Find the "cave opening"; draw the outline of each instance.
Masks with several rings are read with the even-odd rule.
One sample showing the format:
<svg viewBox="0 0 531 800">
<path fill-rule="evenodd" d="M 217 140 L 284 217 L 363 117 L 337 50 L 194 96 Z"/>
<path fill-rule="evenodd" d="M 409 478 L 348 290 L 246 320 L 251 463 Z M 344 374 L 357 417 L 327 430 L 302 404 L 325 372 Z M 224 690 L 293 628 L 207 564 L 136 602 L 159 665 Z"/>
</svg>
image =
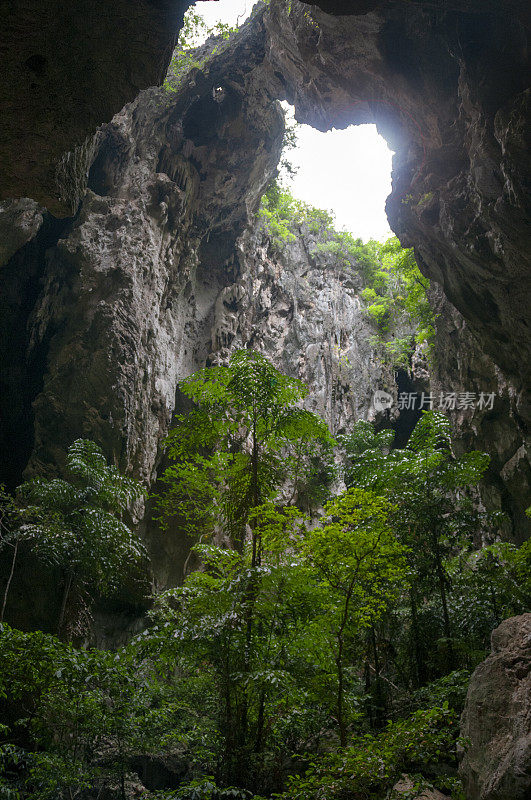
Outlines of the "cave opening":
<svg viewBox="0 0 531 800">
<path fill-rule="evenodd" d="M 333 128 L 324 132 L 306 124 L 295 123 L 295 108 L 284 101 L 283 105 L 289 130 L 293 131 L 294 144 L 286 156 L 292 171 L 280 168 L 282 179 L 296 198 L 316 207 L 331 211 L 337 226 L 346 230 L 365 241 L 372 240 L 383 242 L 394 235 L 389 225 L 385 209 L 386 200 L 391 191 L 391 177 L 393 152 L 378 131 L 374 123 L 351 125 L 343 129 Z"/>
<path fill-rule="evenodd" d="M 324 100 L 312 77 L 313 53 L 300 51 L 303 60 L 304 86 L 296 85 L 290 77 L 288 64 L 281 63 L 274 74 L 279 81 L 268 96 L 281 104 L 285 123 L 284 145 L 273 182 L 296 201 L 330 215 L 335 230 L 352 236 L 361 244 L 374 245 L 378 250 L 395 236 L 388 218 L 386 204 L 391 195 L 393 166 L 403 166 L 415 156 L 422 165 L 422 146 L 412 143 L 408 122 L 418 129 L 418 123 L 392 99 L 382 96 L 353 101 L 343 90 L 344 81 L 338 74 L 333 78 Z M 201 15 L 204 25 L 197 25 L 188 43 L 201 47 L 210 34 L 219 35 L 219 24 L 241 28 L 256 4 L 253 0 L 223 0 L 216 2 L 196 2 L 190 13 Z M 211 90 L 189 108 L 183 124 L 185 136 L 196 146 L 207 145 L 216 140 L 217 86 L 214 82 Z M 377 428 L 391 426 L 395 431 L 394 448 L 404 448 L 420 414 L 401 409 L 399 414 L 390 421 L 377 420 Z M 397 395 L 412 388 L 411 352 L 408 365 L 393 373 Z M 235 105 L 235 113 L 240 113 L 246 101 L 223 96 L 222 106 Z M 216 240 L 212 240 L 209 268 L 220 259 Z M 363 293 L 364 285 L 360 289 L 360 303 Z M 333 97 L 337 87 L 338 98 Z"/>
<path fill-rule="evenodd" d="M 390 143 L 397 132 L 391 129 L 386 139 L 378 129 L 370 109 L 360 107 L 338 123 L 322 126 L 296 121 L 296 109 L 291 100 L 281 99 L 287 128 L 292 135 L 285 160 L 289 163 L 289 169 L 279 168 L 281 182 L 295 197 L 311 206 L 331 212 L 338 227 L 347 230 L 364 241 L 373 240 L 383 242 L 393 235 L 385 210 L 386 199 L 391 192 L 391 175 L 394 152 Z M 190 44 L 201 45 L 211 33 L 217 34 L 220 26 L 240 27 L 248 19 L 258 0 L 221 0 L 215 3 L 199 0 L 189 10 L 200 16 L 203 22 L 188 35 Z M 215 138 L 216 131 L 211 119 L 206 117 L 202 106 L 213 107 L 217 104 L 209 96 L 197 102 L 201 109 L 191 108 L 185 121 L 188 135 L 197 145 L 197 126 L 201 132 L 201 144 L 207 144 L 208 137 Z M 387 109 L 379 102 L 378 116 L 385 118 L 395 109 Z M 278 73 L 281 82 L 285 84 L 284 77 Z"/>
<path fill-rule="evenodd" d="M 41 527 L 59 558 L 49 570 L 47 546 L 18 554 L 0 526 L 0 624 L 8 597 L 0 686 L 10 687 L 0 704 L 8 713 L 0 750 L 13 791 L 106 796 L 305 798 L 430 793 L 441 798 L 508 791 L 513 800 L 527 799 L 529 767 L 518 738 L 526 714 L 522 655 L 530 627 L 529 548 L 516 551 L 484 510 L 501 509 L 514 521 L 514 542 L 523 542 L 529 483 L 525 396 L 512 377 L 525 361 L 523 282 L 524 102 L 518 83 L 518 4 L 493 0 L 264 0 L 243 27 L 254 0 L 212 0 L 194 7 L 214 22 L 229 8 L 241 30 L 192 54 L 173 84 L 148 88 L 111 120 L 131 82 L 149 85 L 149 50 L 153 46 L 162 73 L 173 43 L 159 47 L 155 28 L 132 1 L 111 44 L 122 62 L 118 71 L 99 24 L 112 33 L 112 14 L 83 15 L 84 37 L 62 29 L 58 54 L 16 36 L 21 79 L 50 106 L 45 127 L 35 112 L 35 134 L 67 152 L 69 122 L 78 113 L 81 135 L 93 117 L 83 111 L 104 79 L 109 88 L 93 111 L 102 124 L 93 152 L 67 159 L 59 193 L 79 178 L 79 210 L 69 221 L 46 218 L 36 234 L 33 202 L 14 208 L 3 246 L 18 248 L 2 268 L 6 292 L 0 299 L 0 349 L 7 367 L 0 379 L 0 446 L 7 489 L 36 474 L 53 503 Z M 398 323 L 387 300 L 379 242 L 417 252 L 417 287 L 432 279 L 433 359 L 419 350 L 418 326 Z M 103 449 L 95 469 L 76 460 L 76 486 L 45 479 L 59 472 L 69 442 L 81 434 Z M 79 40 L 89 56 L 71 76 L 80 91 L 71 99 L 66 79 L 59 90 L 60 116 L 41 82 L 67 74 L 57 62 Z M 442 435 L 409 438 L 424 409 L 432 403 L 456 425 L 455 449 L 441 417 Z M 274 361 L 275 372 L 243 361 L 232 376 L 218 370 L 240 348 Z M 317 420 L 280 401 L 291 394 L 286 378 L 305 385 Z M 305 435 L 324 419 L 334 436 L 317 449 L 299 448 L 297 422 Z M 52 150 L 37 142 L 25 171 L 23 147 L 15 167 L 36 185 L 36 168 Z M 282 104 L 298 121 L 299 142 L 282 155 Z M 283 188 L 292 194 L 292 216 L 281 217 Z M 475 493 L 488 450 L 492 453 L 484 487 Z M 180 1 L 139 2 L 152 13 Z M 21 101 L 16 137 L 24 132 L 27 104 Z M 492 397 L 490 408 L 474 404 L 485 388 Z M 172 484 L 177 489 L 162 511 L 158 501 Z M 132 475 L 147 486 L 136 501 Z M 20 529 L 38 544 L 36 524 Z M 165 450 L 172 427 L 176 450 Z"/>
</svg>

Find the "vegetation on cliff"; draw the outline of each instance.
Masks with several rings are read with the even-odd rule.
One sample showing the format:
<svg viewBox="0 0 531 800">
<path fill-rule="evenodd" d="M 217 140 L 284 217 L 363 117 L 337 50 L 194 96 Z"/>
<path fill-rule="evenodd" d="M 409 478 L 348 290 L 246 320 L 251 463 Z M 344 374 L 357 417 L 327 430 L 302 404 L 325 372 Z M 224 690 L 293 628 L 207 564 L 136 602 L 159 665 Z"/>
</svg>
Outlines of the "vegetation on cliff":
<svg viewBox="0 0 531 800">
<path fill-rule="evenodd" d="M 397 238 L 393 236 L 384 243 L 372 240 L 365 243 L 348 231 L 337 231 L 332 213 L 311 206 L 296 199 L 281 181 L 273 181 L 264 195 L 258 214 L 270 238 L 272 248 L 279 253 L 302 237 L 309 242 L 310 253 L 315 256 L 323 255 L 331 258 L 336 268 L 353 271 L 360 276 L 363 284 L 361 295 L 367 315 L 375 324 L 374 344 L 381 349 L 383 359 L 396 367 L 408 367 L 415 345 L 424 345 L 429 356 L 434 334 L 434 316 L 427 297 L 430 281 L 422 275 L 416 263 L 412 249 L 402 248 Z"/>
</svg>

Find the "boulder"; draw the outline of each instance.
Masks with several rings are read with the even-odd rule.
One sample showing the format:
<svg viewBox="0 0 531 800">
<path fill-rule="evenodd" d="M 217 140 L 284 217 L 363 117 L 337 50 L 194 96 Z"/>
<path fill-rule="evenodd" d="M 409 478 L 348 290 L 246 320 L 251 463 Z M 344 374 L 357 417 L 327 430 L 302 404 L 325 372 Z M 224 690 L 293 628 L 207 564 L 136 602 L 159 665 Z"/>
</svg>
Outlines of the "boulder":
<svg viewBox="0 0 531 800">
<path fill-rule="evenodd" d="M 461 735 L 469 740 L 460 765 L 460 773 L 465 789 L 467 800 L 525 800 L 531 796 L 531 612 L 504 621 L 491 635 L 492 653 L 473 673 L 461 722 Z"/>
</svg>

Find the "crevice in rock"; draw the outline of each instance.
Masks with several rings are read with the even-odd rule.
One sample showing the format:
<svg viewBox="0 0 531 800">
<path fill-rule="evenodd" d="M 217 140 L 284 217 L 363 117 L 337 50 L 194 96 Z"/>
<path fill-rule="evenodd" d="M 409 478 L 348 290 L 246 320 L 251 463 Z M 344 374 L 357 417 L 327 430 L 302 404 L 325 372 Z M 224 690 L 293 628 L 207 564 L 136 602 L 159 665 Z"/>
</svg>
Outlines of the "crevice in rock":
<svg viewBox="0 0 531 800">
<path fill-rule="evenodd" d="M 414 394 L 416 401 L 412 408 L 405 408 L 399 409 L 399 414 L 392 426 L 395 432 L 395 437 L 393 441 L 393 449 L 400 449 L 406 447 L 408 441 L 418 421 L 422 417 L 422 412 L 419 408 L 419 382 L 413 378 L 406 369 L 398 369 L 395 373 L 395 377 L 398 397 L 403 393 L 408 394 Z M 423 385 L 421 391 L 426 391 L 426 387 Z"/>
<path fill-rule="evenodd" d="M 72 220 L 59 220 L 47 214 L 37 235 L 17 252 L 2 269 L 3 290 L 0 296 L 0 359 L 3 365 L 0 375 L 0 481 L 11 491 L 20 483 L 32 450 L 34 441 L 34 415 L 32 403 L 42 389 L 49 341 L 53 333 L 51 328 L 39 343 L 31 346 L 31 317 L 40 294 L 46 269 L 46 251 L 55 245 Z"/>
</svg>

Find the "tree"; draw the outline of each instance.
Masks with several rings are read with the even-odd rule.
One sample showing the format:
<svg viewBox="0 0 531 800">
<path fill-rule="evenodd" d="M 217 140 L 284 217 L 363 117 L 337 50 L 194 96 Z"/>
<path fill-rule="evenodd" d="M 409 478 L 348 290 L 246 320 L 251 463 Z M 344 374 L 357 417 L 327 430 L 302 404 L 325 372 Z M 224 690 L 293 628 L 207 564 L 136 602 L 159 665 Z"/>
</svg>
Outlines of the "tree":
<svg viewBox="0 0 531 800">
<path fill-rule="evenodd" d="M 333 441 L 325 423 L 319 417 L 299 407 L 308 390 L 300 381 L 281 374 L 265 357 L 254 351 L 238 351 L 232 355 L 229 365 L 207 368 L 180 383 L 181 391 L 195 404 L 190 412 L 177 417 L 177 426 L 168 437 L 168 452 L 174 463 L 164 472 L 163 481 L 167 487 L 159 502 L 162 518 L 166 520 L 176 513 L 186 520 L 186 531 L 203 541 L 220 528 L 227 534 L 239 557 L 237 573 L 230 580 L 231 592 L 241 603 L 238 616 L 242 640 L 233 629 L 230 639 L 235 650 L 241 682 L 247 686 L 254 685 L 251 678 L 256 655 L 260 647 L 257 631 L 262 625 L 258 605 L 266 568 L 262 563 L 264 530 L 271 530 L 271 516 L 266 523 L 258 512 L 265 504 L 281 500 L 279 491 L 287 485 L 297 486 L 304 472 L 304 446 L 308 448 L 308 456 L 315 456 L 315 441 L 328 445 Z M 231 737 L 227 744 L 227 761 L 236 757 L 235 771 L 243 772 L 244 755 L 248 753 L 251 703 L 257 698 L 247 690 L 237 692 L 237 703 L 229 691 L 224 701 L 227 715 L 231 715 Z M 263 738 L 265 693 L 260 694 L 255 745 L 261 752 Z M 188 582 L 189 586 L 208 579 L 191 576 Z M 219 601 L 224 596 L 220 586 L 215 586 Z M 202 623 L 205 633 L 210 629 Z"/>
<path fill-rule="evenodd" d="M 198 680 L 197 665 L 201 663 L 201 679 L 208 679 L 201 685 L 201 698 L 194 698 L 192 712 L 196 727 L 202 730 L 198 737 L 205 740 L 203 770 L 217 780 L 255 789 L 260 782 L 275 786 L 275 778 L 267 764 L 267 750 L 278 749 L 284 758 L 288 757 L 294 733 L 290 728 L 290 716 L 301 727 L 301 714 L 307 698 L 299 686 L 314 667 L 303 661 L 305 654 L 292 643 L 299 635 L 301 608 L 307 608 L 310 615 L 316 615 L 315 604 L 304 599 L 310 590 L 307 571 L 288 564 L 284 554 L 287 537 L 294 536 L 300 521 L 296 508 L 285 513 L 269 506 L 258 509 L 254 522 L 264 543 L 264 562 L 258 567 L 250 568 L 251 551 L 241 555 L 234 550 L 205 545 L 195 546 L 203 569 L 190 573 L 182 587 L 170 590 L 158 598 L 153 614 L 154 626 L 142 636 L 148 657 L 179 667 L 180 686 L 188 688 L 189 699 Z M 255 576 L 252 627 L 248 617 L 249 579 Z"/>
<path fill-rule="evenodd" d="M 365 272 L 366 286 L 361 294 L 367 304 L 365 310 L 367 314 L 376 324 L 378 331 L 375 341 L 383 347 L 383 355 L 396 367 L 408 367 L 415 344 L 425 344 L 429 356 L 434 334 L 434 315 L 427 296 L 430 284 L 428 280 L 422 275 L 415 260 L 413 250 L 402 248 L 397 238 L 392 237 L 379 247 L 377 254 L 377 264 Z M 399 338 L 393 335 L 393 329 L 408 321 L 415 333 Z"/>
<path fill-rule="evenodd" d="M 194 404 L 192 411 L 176 416 L 177 424 L 166 440 L 168 454 L 174 463 L 165 471 L 162 480 L 166 488 L 159 500 L 160 516 L 166 523 L 176 513 L 183 519 L 187 533 L 205 538 L 220 524 L 238 551 L 242 553 L 251 510 L 272 499 L 283 485 L 297 483 L 304 466 L 304 445 L 313 456 L 315 442 L 329 444 L 333 441 L 324 420 L 298 406 L 308 391 L 302 382 L 283 375 L 259 352 L 242 350 L 233 354 L 228 366 L 207 367 L 181 382 L 180 389 Z M 261 562 L 261 542 L 251 525 L 252 568 Z"/>
<path fill-rule="evenodd" d="M 56 478 L 49 480 L 36 478 L 20 486 L 18 492 L 20 513 L 24 521 L 17 533 L 45 563 L 61 568 L 63 575 L 63 593 L 57 628 L 59 633 L 63 631 L 67 603 L 74 586 L 79 591 L 104 594 L 116 589 L 123 579 L 124 565 L 134 565 L 146 554 L 139 539 L 123 521 L 122 517 L 128 505 L 143 496 L 144 488 L 134 480 L 121 474 L 115 466 L 108 466 L 102 451 L 94 442 L 78 439 L 68 449 L 66 464 L 67 479 Z"/>
<path fill-rule="evenodd" d="M 495 518 L 480 511 L 470 495 L 488 466 L 489 455 L 474 450 L 457 457 L 453 455 L 449 421 L 442 413 L 427 410 L 418 422 L 405 449 L 391 450 L 393 432 L 387 430 L 376 435 L 368 423 L 358 422 L 351 433 L 343 441 L 348 457 L 346 476 L 347 485 L 369 488 L 392 502 L 395 507 L 391 521 L 402 543 L 408 547 L 411 580 L 410 597 L 410 613 L 417 685 L 426 679 L 426 660 L 425 643 L 419 627 L 419 605 L 421 598 L 431 595 L 430 585 L 435 581 L 440 600 L 443 638 L 439 640 L 446 668 L 454 665 L 453 630 L 448 596 L 450 581 L 445 562 L 448 557 L 467 545 L 471 546 L 474 533 Z"/>
<path fill-rule="evenodd" d="M 434 786 L 417 774 L 419 769 L 428 768 L 427 772 L 436 775 L 435 781 L 441 788 L 459 791 L 459 781 L 443 773 L 456 769 L 457 763 L 457 715 L 446 705 L 419 710 L 407 718 L 389 722 L 386 727 L 378 736 L 368 735 L 355 737 L 349 746 L 336 752 L 329 752 L 317 759 L 311 757 L 305 774 L 291 776 L 288 790 L 278 798 L 284 800 L 342 800 L 349 798 L 372 800 L 396 796 L 391 789 L 406 772 L 413 773 L 414 781 L 405 797 L 418 796 Z M 447 769 L 439 769 L 442 762 Z"/>
<path fill-rule="evenodd" d="M 8 597 L 16 565 L 21 538 L 20 533 L 21 520 L 20 515 L 20 511 L 14 498 L 4 491 L 3 487 L 0 487 L 0 551 L 4 548 L 11 548 L 11 562 L 3 593 L 0 609 L 0 623 L 3 622 Z"/>
<path fill-rule="evenodd" d="M 332 617 L 332 628 L 335 641 L 335 660 L 337 671 L 337 716 L 341 745 L 345 747 L 347 739 L 347 726 L 344 710 L 344 666 L 346 637 L 349 629 L 353 625 L 359 629 L 370 627 L 383 614 L 397 594 L 398 588 L 404 582 L 406 571 L 405 548 L 398 542 L 389 525 L 391 505 L 384 499 L 364 489 L 350 489 L 347 493 L 327 504 L 325 522 L 310 531 L 304 543 L 305 553 L 330 592 L 333 606 Z"/>
<path fill-rule="evenodd" d="M 121 800 L 126 800 L 125 780 L 131 757 L 139 751 L 161 753 L 169 736 L 170 720 L 176 713 L 171 692 L 159 678 L 154 666 L 140 659 L 134 643 L 113 651 L 93 649 L 77 649 L 53 636 L 39 631 L 24 633 L 3 624 L 0 628 L 0 703 L 3 719 L 10 723 L 0 727 L 0 765 L 4 760 L 5 790 L 0 779 L 0 796 L 8 798 L 31 798 L 35 800 L 74 800 L 86 789 L 93 796 L 99 796 L 108 785 L 118 782 Z"/>
</svg>

